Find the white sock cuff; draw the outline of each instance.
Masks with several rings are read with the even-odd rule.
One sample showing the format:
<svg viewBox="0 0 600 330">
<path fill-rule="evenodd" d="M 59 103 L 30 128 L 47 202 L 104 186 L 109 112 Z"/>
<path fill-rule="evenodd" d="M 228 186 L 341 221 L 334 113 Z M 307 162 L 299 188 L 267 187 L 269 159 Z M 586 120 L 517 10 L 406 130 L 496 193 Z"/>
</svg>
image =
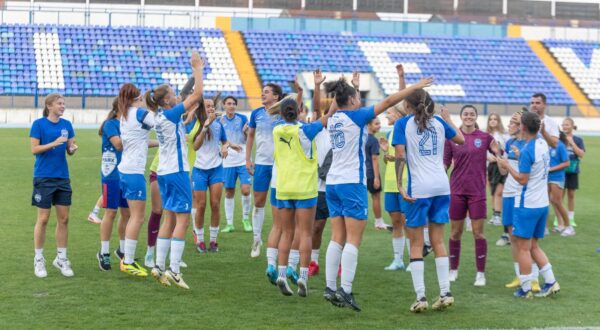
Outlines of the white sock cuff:
<svg viewBox="0 0 600 330">
<path fill-rule="evenodd" d="M 358 255 L 358 248 L 352 244 L 348 243 L 346 243 L 343 250 L 344 252 L 349 253 L 354 255 Z"/>
</svg>

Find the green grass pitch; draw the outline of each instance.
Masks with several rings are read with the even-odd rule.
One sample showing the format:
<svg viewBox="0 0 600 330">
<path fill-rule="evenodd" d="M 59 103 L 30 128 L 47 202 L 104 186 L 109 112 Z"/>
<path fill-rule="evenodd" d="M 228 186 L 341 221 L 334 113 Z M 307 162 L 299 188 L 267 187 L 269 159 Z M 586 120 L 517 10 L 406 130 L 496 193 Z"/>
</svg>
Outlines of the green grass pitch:
<svg viewBox="0 0 600 330">
<path fill-rule="evenodd" d="M 407 311 L 414 298 L 410 273 L 383 271 L 392 258 L 390 233 L 373 230 L 371 219 L 364 236 L 354 287 L 355 297 L 364 310 L 360 313 L 334 307 L 323 299 L 325 253 L 330 233 L 327 226 L 321 251 L 321 274 L 309 280 L 309 298 L 284 297 L 267 280 L 264 274 L 266 263 L 264 252 L 258 260 L 248 257 L 253 234 L 240 232 L 241 222 L 236 218 L 237 233 L 219 235 L 220 253 L 199 255 L 195 250 L 190 232 L 183 259 L 190 265 L 183 273 L 191 291 L 161 287 L 152 278 L 136 279 L 119 272 L 113 256 L 113 272 L 99 272 L 95 255 L 99 248 L 99 226 L 86 222 L 87 215 L 100 193 L 99 173 L 100 141 L 95 130 L 77 130 L 78 153 L 69 159 L 74 197 L 70 215 L 69 254 L 75 274 L 74 278 L 65 278 L 50 264 L 55 255 L 54 214 L 50 221 L 45 249 L 49 277 L 38 280 L 33 273 L 33 230 L 37 210 L 30 206 L 34 157 L 30 154 L 28 129 L 0 129 L 2 188 L 0 196 L 1 234 L 2 239 L 0 255 L 4 263 L 0 272 L 0 320 L 1 328 L 164 328 L 398 328 L 508 328 L 600 326 L 600 253 L 595 252 L 600 245 L 600 226 L 598 222 L 598 198 L 600 194 L 600 138 L 585 138 L 588 151 L 582 163 L 581 189 L 577 195 L 577 236 L 563 239 L 554 233 L 540 243 L 550 258 L 562 290 L 555 298 L 517 301 L 503 285 L 514 277 L 510 248 L 494 246 L 501 232 L 501 227 L 486 226 L 489 248 L 486 288 L 474 288 L 473 283 L 475 274 L 473 244 L 470 234 L 465 232 L 459 280 L 451 285 L 457 304 L 447 311 L 414 315 Z M 431 256 L 426 258 L 426 281 L 428 297 L 431 303 L 438 293 L 434 262 Z M 139 240 L 137 256 L 142 258 L 145 251 L 146 229 L 144 225 Z M 263 235 L 265 241 L 272 221 L 268 210 Z M 236 200 L 236 214 L 241 215 L 241 201 Z M 111 249 L 118 245 L 115 228 Z"/>
</svg>

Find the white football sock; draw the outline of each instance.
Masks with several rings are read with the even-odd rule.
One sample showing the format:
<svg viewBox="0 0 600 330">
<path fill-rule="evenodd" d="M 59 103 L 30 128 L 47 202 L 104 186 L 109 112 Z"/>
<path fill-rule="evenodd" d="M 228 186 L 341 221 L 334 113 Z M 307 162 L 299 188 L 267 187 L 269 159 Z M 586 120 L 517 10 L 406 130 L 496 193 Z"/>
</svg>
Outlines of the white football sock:
<svg viewBox="0 0 600 330">
<path fill-rule="evenodd" d="M 124 239 L 119 241 L 119 251 L 122 253 L 124 253 L 125 249 L 125 244 L 126 240 Z"/>
<path fill-rule="evenodd" d="M 333 290 L 337 290 L 337 275 L 341 260 L 342 255 L 343 247 L 335 241 L 331 240 L 328 246 L 326 253 L 326 283 L 327 287 Z"/>
<path fill-rule="evenodd" d="M 551 264 L 549 263 L 548 263 L 539 271 L 544 278 L 545 282 L 545 283 L 552 284 L 556 281 L 556 280 L 553 273 Z"/>
<path fill-rule="evenodd" d="M 224 205 L 226 221 L 227 221 L 227 225 L 233 225 L 234 223 L 234 218 L 233 220 L 234 215 L 235 203 L 235 199 L 233 198 L 225 198 Z"/>
<path fill-rule="evenodd" d="M 539 269 L 538 265 L 534 262 L 532 263 L 531 272 L 531 279 L 529 280 L 536 281 L 537 281 L 539 277 Z"/>
<path fill-rule="evenodd" d="M 43 249 L 34 249 L 35 253 L 35 259 L 39 259 L 43 258 Z"/>
<path fill-rule="evenodd" d="M 575 212 L 573 211 L 568 211 L 568 214 L 569 220 L 573 220 L 575 216 Z"/>
<path fill-rule="evenodd" d="M 210 242 L 215 242 L 217 241 L 217 237 L 219 232 L 219 227 L 212 227 L 212 225 L 209 229 L 209 236 Z"/>
<path fill-rule="evenodd" d="M 109 254 L 109 241 L 101 241 L 101 254 Z"/>
<path fill-rule="evenodd" d="M 67 259 L 67 248 L 57 248 L 57 255 L 59 259 Z"/>
<path fill-rule="evenodd" d="M 297 266 L 300 260 L 300 254 L 299 250 L 295 250 L 291 249 L 290 252 L 288 260 L 288 266 L 295 270 L 297 269 Z"/>
<path fill-rule="evenodd" d="M 162 238 L 158 237 L 157 242 L 156 249 L 157 247 L 156 256 L 156 264 L 162 271 L 166 270 L 165 266 L 166 262 L 167 253 L 169 252 L 169 248 L 171 247 L 171 239 L 169 238 Z"/>
<path fill-rule="evenodd" d="M 287 273 L 287 266 L 279 266 L 278 269 L 278 279 L 286 279 Z"/>
<path fill-rule="evenodd" d="M 175 238 L 174 237 L 171 241 L 170 262 L 170 270 L 176 273 L 180 273 L 180 264 L 182 259 L 182 255 L 184 250 L 185 245 L 185 241 Z"/>
<path fill-rule="evenodd" d="M 100 209 L 98 206 L 95 206 L 92 211 L 93 214 L 97 216 L 98 216 Z"/>
<path fill-rule="evenodd" d="M 242 202 L 242 219 L 244 220 L 248 220 L 249 218 L 250 209 L 251 205 L 251 197 L 250 195 L 244 196 L 243 194 L 241 198 Z"/>
<path fill-rule="evenodd" d="M 196 234 L 198 242 L 204 242 L 204 228 L 194 228 L 194 230 Z"/>
<path fill-rule="evenodd" d="M 519 267 L 519 263 L 517 262 L 514 263 L 514 268 L 516 276 L 518 277 L 520 274 Z"/>
<path fill-rule="evenodd" d="M 425 244 L 430 246 L 431 244 L 429 236 L 429 228 L 426 226 L 423 231 L 424 237 L 424 242 Z"/>
<path fill-rule="evenodd" d="M 319 260 L 320 249 L 313 249 L 311 252 L 311 261 L 313 261 L 318 264 L 319 264 L 318 258 Z"/>
<path fill-rule="evenodd" d="M 131 264 L 134 262 L 135 252 L 136 252 L 137 240 L 126 239 L 125 242 L 125 251 L 123 251 L 125 255 L 124 259 L 124 263 L 127 264 Z"/>
<path fill-rule="evenodd" d="M 440 289 L 440 296 L 443 296 L 450 291 L 449 270 L 449 257 L 439 257 L 435 259 L 437 276 Z"/>
<path fill-rule="evenodd" d="M 410 271 L 413 283 L 413 286 L 418 300 L 426 296 L 425 295 L 424 270 L 424 263 L 422 259 L 417 261 L 410 261 L 410 267 L 411 271 Z"/>
<path fill-rule="evenodd" d="M 148 245 L 146 254 L 149 255 L 151 254 L 152 255 L 156 254 L 155 253 L 155 246 L 149 246 Z"/>
<path fill-rule="evenodd" d="M 307 282 L 308 280 L 308 267 L 300 267 L 300 278 Z"/>
<path fill-rule="evenodd" d="M 394 256 L 394 261 L 395 263 L 399 264 L 403 263 L 403 258 L 405 241 L 405 237 L 403 235 L 402 237 L 394 238 L 393 237 L 392 241 Z"/>
<path fill-rule="evenodd" d="M 267 258 L 268 264 L 274 267 L 276 266 L 276 262 L 278 253 L 278 249 L 274 248 L 267 248 L 266 251 Z"/>
<path fill-rule="evenodd" d="M 346 293 L 352 293 L 352 283 L 354 279 L 357 265 L 358 249 L 353 245 L 347 242 L 342 252 L 341 262 L 342 266 L 341 282 L 341 286 Z"/>
<path fill-rule="evenodd" d="M 532 276 L 531 274 L 527 274 L 525 275 L 519 275 L 519 279 L 521 284 L 521 287 L 524 292 L 530 291 L 531 289 L 531 284 Z"/>
<path fill-rule="evenodd" d="M 264 207 L 260 208 L 254 206 L 254 210 L 252 220 L 254 239 L 255 242 L 262 241 L 261 236 L 262 232 L 262 228 L 264 221 Z"/>
<path fill-rule="evenodd" d="M 197 209 L 196 208 L 192 208 L 191 211 L 191 221 L 194 225 L 194 229 L 195 227 L 195 221 Z"/>
</svg>

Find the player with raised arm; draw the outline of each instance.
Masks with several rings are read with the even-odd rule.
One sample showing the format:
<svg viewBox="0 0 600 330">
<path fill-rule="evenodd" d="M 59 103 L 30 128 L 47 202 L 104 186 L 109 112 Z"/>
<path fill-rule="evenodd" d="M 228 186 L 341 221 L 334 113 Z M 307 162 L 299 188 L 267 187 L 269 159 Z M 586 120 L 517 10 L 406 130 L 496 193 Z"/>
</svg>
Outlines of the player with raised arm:
<svg viewBox="0 0 600 330">
<path fill-rule="evenodd" d="M 190 289 L 181 276 L 180 266 L 185 244 L 185 238 L 188 226 L 192 204 L 192 197 L 188 159 L 188 150 L 185 138 L 184 116 L 192 115 L 202 98 L 203 86 L 203 62 L 197 52 L 192 52 L 190 62 L 192 67 L 195 83 L 193 93 L 180 103 L 173 89 L 168 85 L 161 85 L 146 93 L 145 97 L 148 108 L 157 113 L 155 127 L 159 144 L 158 182 L 165 219 L 159 231 L 156 248 L 156 263 L 151 272 L 153 277 L 166 286 L 173 284 L 181 288 Z M 166 269 L 166 256 L 170 248 L 170 268 Z"/>
<path fill-rule="evenodd" d="M 423 88 L 410 93 L 405 100 L 405 107 L 415 114 L 401 119 L 395 123 L 392 143 L 396 150 L 396 172 L 399 192 L 405 201 L 409 202 L 406 212 L 406 226 L 410 243 L 410 266 L 414 289 L 416 293 L 416 300 L 410 307 L 411 312 L 422 312 L 428 309 L 428 303 L 425 294 L 423 251 L 424 236 L 423 229 L 429 221 L 429 232 L 431 244 L 436 257 L 435 261 L 440 293 L 439 297 L 432 306 L 435 310 L 445 309 L 454 303 L 454 298 L 450 292 L 449 269 L 449 261 L 444 242 L 444 226 L 448 221 L 448 213 L 450 201 L 450 188 L 443 163 L 444 139 L 451 139 L 454 143 L 463 144 L 465 139 L 452 121 L 446 109 L 442 108 L 440 117 L 434 115 L 435 105 L 429 94 Z M 408 184 L 406 189 L 400 176 L 406 164 L 409 173 Z"/>
<path fill-rule="evenodd" d="M 60 270 L 63 276 L 70 277 L 75 276 L 67 256 L 69 210 L 71 203 L 72 192 L 66 155 L 73 155 L 78 148 L 75 142 L 75 135 L 71 122 L 61 118 L 65 110 L 65 98 L 59 94 L 48 94 L 45 99 L 44 104 L 43 117 L 34 121 L 30 130 L 30 137 L 31 151 L 35 158 L 33 177 L 32 205 L 37 207 L 37 220 L 34 230 L 34 247 L 35 251 L 34 264 L 34 273 L 39 278 L 47 277 L 43 248 L 46 236 L 46 229 L 49 219 L 52 205 L 54 205 L 57 219 L 56 234 L 57 255 L 53 262 L 53 266 Z"/>
<path fill-rule="evenodd" d="M 364 163 L 365 159 L 365 144 L 367 136 L 366 126 L 369 121 L 420 88 L 429 86 L 432 82 L 432 78 L 423 79 L 405 90 L 393 94 L 371 107 L 361 107 L 360 94 L 358 90 L 347 83 L 344 78 L 326 84 L 326 90 L 330 93 L 334 93 L 337 106 L 339 110 L 329 119 L 327 126 L 332 143 L 333 156 L 332 163 L 327 179 L 327 201 L 331 217 L 332 237 L 328 248 L 326 265 L 327 279 L 327 286 L 323 295 L 335 305 L 347 306 L 356 311 L 361 310 L 352 293 L 352 286 L 356 271 L 358 258 L 358 249 L 361 243 L 368 215 L 368 201 Z M 341 287 L 337 289 L 335 274 L 341 262 Z"/>
<path fill-rule="evenodd" d="M 545 297 L 555 294 L 561 289 L 556 280 L 547 256 L 538 244 L 538 240 L 544 237 L 544 233 L 549 206 L 549 201 L 547 187 L 549 163 L 549 149 L 545 139 L 538 136 L 541 127 L 541 118 L 534 112 L 524 112 L 521 117 L 521 134 L 526 143 L 520 151 L 518 167 L 518 171 L 508 164 L 508 160 L 499 158 L 497 161 L 500 167 L 507 171 L 522 186 L 515 200 L 515 205 L 513 221 L 513 234 L 516 243 L 514 246 L 516 259 L 519 264 L 519 276 L 521 287 L 513 294 L 519 298 L 529 298 L 533 296 L 531 285 L 534 275 L 532 271 L 532 259 L 537 265 L 545 280 L 545 284 L 536 296 Z"/>
<path fill-rule="evenodd" d="M 252 217 L 253 237 L 253 242 L 250 256 L 256 259 L 260 254 L 262 243 L 262 228 L 264 221 L 264 208 L 266 201 L 267 195 L 271 182 L 273 162 L 273 140 L 272 131 L 275 123 L 278 119 L 278 115 L 270 115 L 265 111 L 283 98 L 283 92 L 280 86 L 276 84 L 270 83 L 264 86 L 261 95 L 261 99 L 263 106 L 252 111 L 248 125 L 248 129 L 246 143 L 246 168 L 249 174 L 254 177 L 253 181 L 254 201 L 254 208 Z M 277 257 L 277 251 L 276 247 L 269 247 L 267 250 L 267 258 L 274 263 Z M 256 151 L 254 162 L 252 160 L 252 151 L 256 139 Z M 276 268 L 266 270 L 272 275 L 276 277 Z M 272 206 L 273 218 L 276 218 L 277 209 Z M 272 230 L 277 228 L 273 227 Z"/>
</svg>

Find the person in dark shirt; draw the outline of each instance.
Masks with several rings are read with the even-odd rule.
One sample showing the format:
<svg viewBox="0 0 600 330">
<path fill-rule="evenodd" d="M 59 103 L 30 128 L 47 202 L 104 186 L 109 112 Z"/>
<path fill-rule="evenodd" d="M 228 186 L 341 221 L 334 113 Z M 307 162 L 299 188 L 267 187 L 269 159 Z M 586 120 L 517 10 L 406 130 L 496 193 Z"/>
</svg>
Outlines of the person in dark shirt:
<svg viewBox="0 0 600 330">
<path fill-rule="evenodd" d="M 381 126 L 380 120 L 376 117 L 368 123 L 368 133 L 369 133 L 365 147 L 365 162 L 367 181 L 367 189 L 371 195 L 373 211 L 375 218 L 375 229 L 388 229 L 382 217 L 381 204 L 381 193 L 382 189 L 379 166 L 379 158 L 380 150 L 379 143 L 375 135 L 380 130 Z"/>
<path fill-rule="evenodd" d="M 576 227 L 575 219 L 574 218 L 575 214 L 574 210 L 575 204 L 575 192 L 579 187 L 579 182 L 578 178 L 580 171 L 579 161 L 585 154 L 585 146 L 582 138 L 574 135 L 574 131 L 578 129 L 572 118 L 569 117 L 564 119 L 562 125 L 562 129 L 567 138 L 567 150 L 570 162 L 570 166 L 566 169 L 565 180 L 565 192 L 568 198 L 568 215 L 571 226 Z"/>
</svg>

